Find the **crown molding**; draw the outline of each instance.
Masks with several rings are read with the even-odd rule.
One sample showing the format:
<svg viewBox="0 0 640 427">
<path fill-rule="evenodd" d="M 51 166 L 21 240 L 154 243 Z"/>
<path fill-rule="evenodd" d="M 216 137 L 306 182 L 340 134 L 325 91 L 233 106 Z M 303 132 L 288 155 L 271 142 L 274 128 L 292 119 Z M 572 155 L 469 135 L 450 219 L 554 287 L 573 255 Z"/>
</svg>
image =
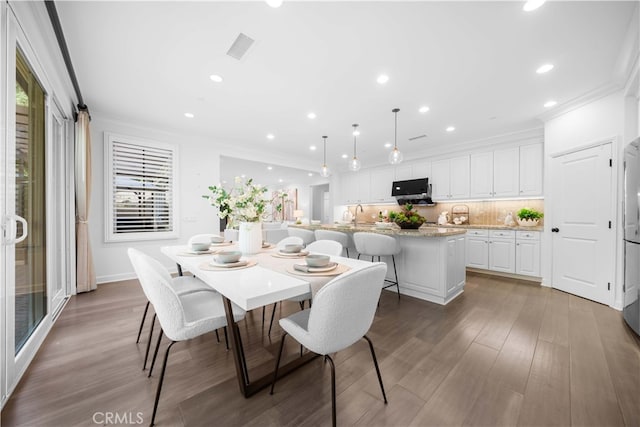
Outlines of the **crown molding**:
<svg viewBox="0 0 640 427">
<path fill-rule="evenodd" d="M 549 111 L 539 115 L 537 118 L 544 122 L 554 119 L 569 112 L 577 109 L 595 101 L 622 90 L 622 84 L 613 82 L 610 82 L 582 95 L 572 99 L 556 107 Z"/>
</svg>

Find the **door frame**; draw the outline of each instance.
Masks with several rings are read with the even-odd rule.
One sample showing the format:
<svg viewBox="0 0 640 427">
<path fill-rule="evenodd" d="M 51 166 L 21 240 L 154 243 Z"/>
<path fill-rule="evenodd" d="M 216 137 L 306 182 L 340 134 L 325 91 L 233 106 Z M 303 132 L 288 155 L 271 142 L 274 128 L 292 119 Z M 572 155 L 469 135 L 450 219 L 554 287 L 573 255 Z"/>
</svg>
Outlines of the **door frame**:
<svg viewBox="0 0 640 427">
<path fill-rule="evenodd" d="M 619 137 L 613 136 L 607 138 L 599 139 L 592 142 L 565 150 L 552 153 L 548 156 L 550 160 L 548 171 L 550 179 L 555 175 L 554 162 L 557 158 L 604 145 L 611 144 L 611 152 L 612 166 L 610 188 L 608 197 L 603 197 L 602 202 L 607 203 L 610 208 L 610 215 L 612 223 L 612 231 L 613 236 L 610 249 L 613 256 L 610 273 L 612 287 L 607 305 L 621 311 L 621 307 L 616 307 L 615 303 L 621 291 L 618 268 L 620 253 L 618 241 L 618 226 L 620 213 L 618 192 L 620 187 L 619 182 L 620 178 L 619 151 L 620 144 Z M 545 195 L 545 211 L 550 207 L 551 212 L 545 212 L 545 216 L 549 219 L 545 221 L 545 233 L 548 237 L 548 269 L 550 281 L 550 287 L 557 289 L 554 285 L 553 270 L 553 263 L 555 258 L 553 254 L 554 248 L 554 240 L 551 231 L 555 214 L 554 208 L 554 185 L 547 186 L 549 193 Z"/>
</svg>

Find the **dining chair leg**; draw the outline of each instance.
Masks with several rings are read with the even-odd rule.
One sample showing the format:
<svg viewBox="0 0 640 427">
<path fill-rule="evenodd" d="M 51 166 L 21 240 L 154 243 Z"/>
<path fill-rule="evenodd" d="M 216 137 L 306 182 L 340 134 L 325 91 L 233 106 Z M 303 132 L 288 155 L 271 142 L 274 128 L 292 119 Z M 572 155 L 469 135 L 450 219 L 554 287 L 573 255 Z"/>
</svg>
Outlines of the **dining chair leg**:
<svg viewBox="0 0 640 427">
<path fill-rule="evenodd" d="M 178 276 L 183 276 L 182 266 L 179 264 L 177 264 L 177 268 Z"/>
<path fill-rule="evenodd" d="M 301 301 L 299 303 L 301 311 L 302 310 L 304 310 L 305 301 Z"/>
<path fill-rule="evenodd" d="M 220 343 L 220 340 L 218 331 L 216 328 L 215 333 L 217 342 Z"/>
<path fill-rule="evenodd" d="M 265 319 L 265 306 L 263 306 L 262 309 L 262 330 L 264 329 Z"/>
<path fill-rule="evenodd" d="M 384 402 L 386 404 L 388 403 L 387 400 L 379 367 L 375 353 L 374 348 L 370 339 L 365 335 L 363 338 L 366 339 L 369 345 L 372 356 L 376 370 L 379 382 L 383 396 Z"/>
<path fill-rule="evenodd" d="M 158 337 L 154 353 L 151 364 L 149 370 L 148 377 L 151 377 L 157 356 L 160 344 L 163 334 L 163 330 L 161 329 L 159 334 Z"/>
<path fill-rule="evenodd" d="M 400 299 L 399 284 L 397 272 L 396 266 L 395 259 L 394 255 L 392 255 L 393 266 L 394 266 L 395 279 L 397 290 L 398 296 L 399 301 Z"/>
<path fill-rule="evenodd" d="M 273 379 L 270 391 L 270 394 L 273 395 L 274 391 L 275 384 L 277 379 L 278 370 L 284 345 L 285 339 L 287 335 L 286 331 L 282 336 L 278 355 L 276 361 L 276 366 L 275 366 Z"/>
<path fill-rule="evenodd" d="M 332 408 L 332 426 L 335 427 L 336 425 L 336 401 L 335 378 L 335 367 L 334 363 L 332 359 L 328 354 L 323 357 L 330 362 L 331 370 L 331 386 Z"/>
<path fill-rule="evenodd" d="M 137 336 L 136 343 L 139 343 L 139 341 L 146 317 L 150 303 L 151 302 L 147 301 L 144 312 L 142 318 Z"/>
<path fill-rule="evenodd" d="M 223 327 L 225 340 L 226 350 L 229 350 L 229 346 L 227 330 L 226 326 Z"/>
<path fill-rule="evenodd" d="M 347 258 L 351 257 L 349 256 L 349 252 L 347 247 L 345 247 Z"/>
<path fill-rule="evenodd" d="M 360 258 L 360 254 L 358 254 L 357 257 L 358 261 Z"/>
<path fill-rule="evenodd" d="M 168 356 L 169 358 L 169 353 L 172 347 L 177 341 L 172 341 L 166 350 L 161 373 L 156 393 L 154 407 L 150 424 L 152 427 L 154 424 L 156 414 L 163 383 L 164 378 L 167 364 Z"/>
<path fill-rule="evenodd" d="M 277 302 L 273 304 L 273 309 L 270 322 L 268 333 L 268 335 L 269 337 L 272 329 L 275 314 L 278 302 L 277 304 Z"/>
<path fill-rule="evenodd" d="M 143 367 L 143 371 L 146 370 L 146 366 L 148 358 L 151 342 L 154 327 L 156 318 L 156 314 L 154 314 L 151 327 L 150 330 L 146 349 L 144 362 Z"/>
</svg>

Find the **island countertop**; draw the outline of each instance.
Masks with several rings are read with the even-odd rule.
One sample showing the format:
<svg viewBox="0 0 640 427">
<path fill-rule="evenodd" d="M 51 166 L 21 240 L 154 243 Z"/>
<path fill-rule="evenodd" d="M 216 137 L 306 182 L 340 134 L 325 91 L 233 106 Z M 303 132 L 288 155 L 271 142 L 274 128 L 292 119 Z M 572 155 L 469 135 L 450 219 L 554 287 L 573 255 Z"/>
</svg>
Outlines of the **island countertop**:
<svg viewBox="0 0 640 427">
<path fill-rule="evenodd" d="M 427 238 L 444 237 L 465 234 L 467 229 L 457 228 L 423 226 L 419 229 L 402 229 L 396 226 L 389 228 L 379 228 L 373 225 L 363 224 L 355 226 L 351 225 L 325 224 L 311 225 L 291 224 L 289 227 L 311 230 L 325 230 L 347 232 L 351 233 L 358 232 L 369 232 L 388 235 L 414 237 L 423 237 Z"/>
</svg>

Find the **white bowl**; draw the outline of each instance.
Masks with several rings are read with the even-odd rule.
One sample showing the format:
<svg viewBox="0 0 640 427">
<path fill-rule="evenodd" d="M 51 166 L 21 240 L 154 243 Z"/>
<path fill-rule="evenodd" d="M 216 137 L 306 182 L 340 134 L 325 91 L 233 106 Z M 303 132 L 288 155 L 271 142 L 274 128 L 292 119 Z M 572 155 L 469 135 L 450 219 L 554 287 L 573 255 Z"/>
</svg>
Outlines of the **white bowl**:
<svg viewBox="0 0 640 427">
<path fill-rule="evenodd" d="M 536 226 L 539 224 L 539 219 L 532 220 L 528 219 L 522 219 L 518 218 L 518 224 L 521 226 L 529 227 Z"/>
<path fill-rule="evenodd" d="M 289 253 L 298 253 L 302 251 L 303 247 L 303 245 L 297 244 L 286 244 L 282 250 L 282 252 Z"/>
<path fill-rule="evenodd" d="M 323 267 L 329 264 L 330 258 L 328 255 L 318 254 L 311 254 L 306 256 L 306 262 L 309 267 Z"/>
<path fill-rule="evenodd" d="M 215 260 L 220 263 L 231 263 L 239 261 L 242 255 L 242 252 L 238 251 L 221 251 L 216 255 Z"/>
<path fill-rule="evenodd" d="M 191 249 L 194 251 L 207 251 L 210 247 L 210 243 L 194 242 L 190 244 Z"/>
<path fill-rule="evenodd" d="M 222 236 L 211 236 L 211 243 L 223 243 L 224 241 L 224 237 Z"/>
</svg>

